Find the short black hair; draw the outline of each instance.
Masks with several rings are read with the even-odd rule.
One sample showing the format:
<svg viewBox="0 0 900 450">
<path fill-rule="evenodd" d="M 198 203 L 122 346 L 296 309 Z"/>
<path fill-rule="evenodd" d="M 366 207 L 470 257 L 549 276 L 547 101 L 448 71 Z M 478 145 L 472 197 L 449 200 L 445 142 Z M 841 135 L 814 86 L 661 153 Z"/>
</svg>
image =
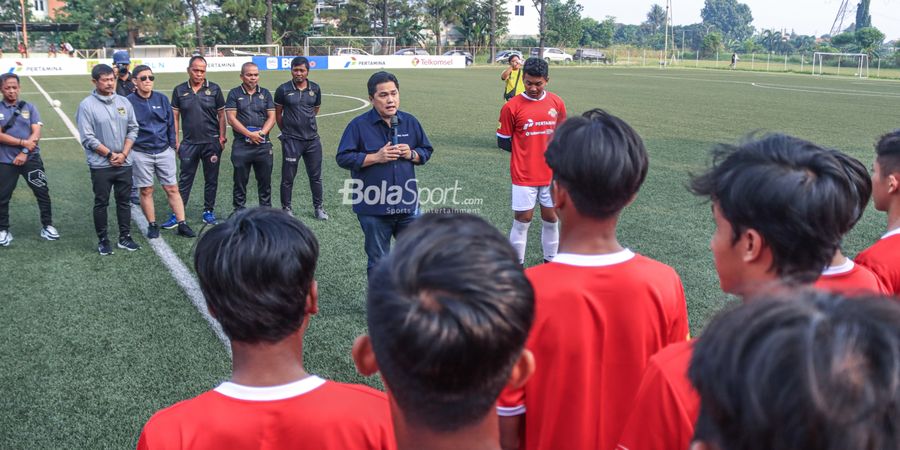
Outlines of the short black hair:
<svg viewBox="0 0 900 450">
<path fill-rule="evenodd" d="M 99 80 L 101 76 L 110 74 L 114 74 L 114 71 L 112 67 L 106 64 L 97 64 L 93 67 L 91 71 L 91 75 L 93 80 Z"/>
<path fill-rule="evenodd" d="M 3 73 L 0 77 L 0 85 L 1 85 L 10 79 L 14 79 L 16 80 L 19 85 L 20 83 L 21 85 L 20 80 L 18 75 L 14 73 Z"/>
<path fill-rule="evenodd" d="M 255 67 L 259 68 L 257 64 L 253 62 L 246 62 L 242 64 L 240 74 L 244 76 L 245 71 L 250 67 Z"/>
<path fill-rule="evenodd" d="M 377 265 L 370 280 L 368 298 L 368 329 L 378 365 L 389 391 L 410 422 L 438 432 L 454 431 L 482 420 L 495 406 L 496 399 L 507 382 L 514 364 L 520 357 L 534 317 L 534 293 L 507 238 L 483 219 L 476 216 L 451 212 L 446 214 L 429 213 L 416 220 L 400 235 L 392 252 Z"/>
<path fill-rule="evenodd" d="M 269 208 L 255 208 L 242 211 L 204 233 L 197 243 L 194 258 L 195 266 L 200 285 L 210 309 L 230 339 L 249 344 L 278 342 L 293 333 L 303 324 L 308 295 L 312 287 L 319 251 L 319 245 L 314 235 L 304 224 L 281 211 Z"/>
<path fill-rule="evenodd" d="M 880 137 L 875 147 L 877 156 L 876 158 L 884 174 L 888 174 L 900 172 L 900 128 Z"/>
<path fill-rule="evenodd" d="M 394 82 L 395 86 L 399 91 L 399 82 L 397 78 L 394 74 L 384 71 L 380 71 L 371 75 L 367 82 L 367 86 L 369 97 L 374 96 L 378 85 L 383 83 L 390 82 Z"/>
<path fill-rule="evenodd" d="M 525 75 L 544 78 L 546 81 L 549 77 L 549 65 L 545 60 L 535 57 L 530 57 L 524 62 L 523 69 Z"/>
<path fill-rule="evenodd" d="M 132 76 L 137 77 L 138 74 L 145 71 L 151 71 L 152 74 L 152 70 L 149 66 L 145 65 L 137 65 L 132 71 Z"/>
<path fill-rule="evenodd" d="M 201 61 L 205 64 L 207 64 L 206 60 L 203 56 L 199 55 L 195 55 L 190 58 L 188 66 L 189 69 L 193 64 L 193 63 L 197 61 Z"/>
<path fill-rule="evenodd" d="M 895 300 L 881 297 L 847 298 L 837 294 L 809 290 L 756 299 L 721 314 L 709 324 L 695 345 L 688 375 L 702 401 L 694 437 L 722 450 L 857 449 L 898 449 L 900 444 L 900 305 Z"/>
<path fill-rule="evenodd" d="M 517 53 L 511 53 L 506 60 L 511 61 L 512 58 L 516 58 L 520 60 L 522 59 L 520 55 Z"/>
<path fill-rule="evenodd" d="M 851 190 L 848 194 L 856 205 L 849 216 L 847 216 L 843 233 L 849 232 L 862 217 L 865 211 L 872 194 L 872 181 L 868 170 L 864 164 L 853 157 L 839 151 L 833 150 L 833 154 L 843 166 L 850 183 Z"/>
<path fill-rule="evenodd" d="M 772 268 L 782 281 L 790 283 L 810 283 L 816 280 L 838 250 L 848 217 L 852 216 L 859 203 L 850 194 L 853 188 L 842 163 L 831 151 L 808 141 L 787 135 L 774 133 L 758 138 L 750 135 L 737 145 L 720 144 L 713 149 L 713 165 L 707 172 L 692 179 L 689 189 L 696 195 L 708 197 L 719 206 L 720 211 L 733 229 L 735 244 L 745 229 L 753 229 L 760 233 L 772 252 L 773 258 Z"/>
<path fill-rule="evenodd" d="M 306 67 L 307 70 L 310 70 L 310 66 L 309 61 L 306 57 L 302 56 L 297 56 L 292 59 L 291 64 L 291 68 L 302 65 Z"/>
<path fill-rule="evenodd" d="M 547 164 L 553 171 L 555 180 L 568 191 L 576 208 L 581 214 L 598 219 L 604 219 L 618 214 L 637 193 L 648 172 L 648 156 L 641 137 L 623 120 L 600 109 L 593 109 L 578 117 L 569 118 L 557 129 L 545 153 Z"/>
</svg>

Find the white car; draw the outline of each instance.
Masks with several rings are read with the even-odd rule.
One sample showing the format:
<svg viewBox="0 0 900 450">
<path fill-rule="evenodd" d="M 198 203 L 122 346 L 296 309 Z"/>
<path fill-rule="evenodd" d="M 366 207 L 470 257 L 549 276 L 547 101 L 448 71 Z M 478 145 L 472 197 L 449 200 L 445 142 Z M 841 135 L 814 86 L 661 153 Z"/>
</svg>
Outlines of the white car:
<svg viewBox="0 0 900 450">
<path fill-rule="evenodd" d="M 333 54 L 338 56 L 345 55 L 371 55 L 364 50 L 350 47 L 345 48 L 336 48 Z"/>
<path fill-rule="evenodd" d="M 554 62 L 569 63 L 573 61 L 573 56 L 569 54 L 558 48 L 548 47 L 550 48 L 544 48 L 543 57 L 547 62 Z M 533 48 L 531 51 L 531 56 L 536 57 L 538 56 L 538 48 Z"/>
</svg>

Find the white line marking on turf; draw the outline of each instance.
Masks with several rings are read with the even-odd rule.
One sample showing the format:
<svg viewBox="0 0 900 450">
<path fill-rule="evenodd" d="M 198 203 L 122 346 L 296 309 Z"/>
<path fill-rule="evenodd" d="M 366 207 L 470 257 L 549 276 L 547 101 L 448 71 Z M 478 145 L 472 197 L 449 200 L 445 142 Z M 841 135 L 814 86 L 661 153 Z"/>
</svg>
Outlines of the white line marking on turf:
<svg viewBox="0 0 900 450">
<path fill-rule="evenodd" d="M 900 98 L 900 95 L 898 95 L 887 93 L 864 93 L 861 91 L 843 91 L 845 92 L 813 88 L 811 89 L 806 89 L 790 87 L 785 87 L 777 85 L 772 85 L 756 83 L 751 83 L 752 86 L 760 88 L 798 92 L 837 95 L 860 96 L 869 97 L 881 97 Z"/>
<path fill-rule="evenodd" d="M 74 139 L 78 139 L 72 136 L 68 136 L 70 137 L 41 137 L 40 141 L 49 141 L 66 140 L 70 140 Z"/>
<path fill-rule="evenodd" d="M 157 239 L 149 240 L 150 246 L 166 266 L 176 281 L 203 317 L 209 324 L 218 338 L 224 346 L 229 358 L 232 356 L 230 342 L 216 319 L 209 314 L 204 297 L 197 281 L 181 260 L 163 239 Z M 137 224 L 142 233 L 146 234 L 148 223 L 142 212 L 138 206 L 132 205 L 132 218 Z M 78 130 L 65 113 L 59 108 L 54 108 L 76 140 L 80 140 Z M 29 80 L 34 84 L 52 106 L 52 99 L 34 79 L 29 76 Z"/>
<path fill-rule="evenodd" d="M 349 110 L 324 114 L 320 114 L 316 117 L 323 117 L 336 115 L 348 113 L 357 111 L 365 108 L 369 106 L 369 101 L 356 97 L 344 95 L 334 94 L 321 94 L 324 96 L 329 96 L 347 98 L 356 100 L 361 102 L 362 106 Z"/>
</svg>

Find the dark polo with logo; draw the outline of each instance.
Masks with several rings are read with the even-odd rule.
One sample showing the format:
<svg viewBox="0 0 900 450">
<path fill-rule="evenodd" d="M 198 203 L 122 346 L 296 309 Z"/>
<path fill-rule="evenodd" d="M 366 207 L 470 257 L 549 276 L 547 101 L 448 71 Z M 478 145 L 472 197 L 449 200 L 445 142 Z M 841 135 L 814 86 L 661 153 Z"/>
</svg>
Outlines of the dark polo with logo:
<svg viewBox="0 0 900 450">
<path fill-rule="evenodd" d="M 300 91 L 292 80 L 281 85 L 276 89 L 274 103 L 283 107 L 282 116 L 282 135 L 287 138 L 302 140 L 313 140 L 318 139 L 316 116 L 315 109 L 321 105 L 321 90 L 317 83 L 307 80 L 307 87 Z"/>
<path fill-rule="evenodd" d="M 256 91 L 252 95 L 247 93 L 243 84 L 230 90 L 225 105 L 225 110 L 236 110 L 237 113 L 236 118 L 243 126 L 249 129 L 261 129 L 265 123 L 268 117 L 268 111 L 274 111 L 275 107 L 272 95 L 267 89 L 257 86 Z M 245 136 L 233 130 L 235 139 L 234 143 L 236 147 L 244 142 Z M 271 145 L 271 141 L 267 141 L 264 145 Z"/>
<path fill-rule="evenodd" d="M 220 86 L 206 80 L 196 94 L 191 87 L 189 81 L 178 85 L 174 88 L 171 101 L 172 108 L 180 113 L 181 119 L 181 128 L 183 135 L 182 144 L 205 144 L 218 143 L 219 137 L 219 128 L 218 111 L 225 107 L 225 101 Z"/>
</svg>

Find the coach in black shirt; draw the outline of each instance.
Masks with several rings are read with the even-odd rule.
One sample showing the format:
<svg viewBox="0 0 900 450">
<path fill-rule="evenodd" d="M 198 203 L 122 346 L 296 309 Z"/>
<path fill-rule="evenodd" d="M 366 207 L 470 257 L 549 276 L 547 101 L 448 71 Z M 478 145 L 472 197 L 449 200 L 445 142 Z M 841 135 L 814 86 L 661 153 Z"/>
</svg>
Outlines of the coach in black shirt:
<svg viewBox="0 0 900 450">
<path fill-rule="evenodd" d="M 198 166 L 202 162 L 205 183 L 204 198 L 203 221 L 208 224 L 215 224 L 217 220 L 214 213 L 219 173 L 219 162 L 226 141 L 225 128 L 226 123 L 224 110 L 225 101 L 219 85 L 206 80 L 206 60 L 200 56 L 195 56 L 190 59 L 188 70 L 189 80 L 175 87 L 172 94 L 171 102 L 174 113 L 176 147 L 181 164 L 178 182 L 181 196 L 186 208 Z M 173 213 L 170 219 L 161 226 L 168 229 L 178 226 Z M 179 141 L 179 127 L 184 133 Z"/>
<path fill-rule="evenodd" d="M 320 220 L 327 220 L 328 216 L 323 207 L 323 187 L 321 178 L 322 146 L 317 130 L 316 116 L 319 111 L 321 103 L 321 91 L 319 85 L 307 79 L 310 68 L 308 59 L 299 55 L 291 61 L 292 79 L 277 88 L 275 94 L 275 117 L 281 132 L 280 138 L 282 142 L 283 158 L 280 192 L 282 208 L 292 214 L 291 202 L 293 185 L 298 168 L 299 158 L 303 159 L 311 190 L 315 217 Z"/>
<path fill-rule="evenodd" d="M 275 124 L 275 106 L 272 96 L 268 90 L 258 86 L 259 70 L 256 64 L 248 62 L 243 64 L 241 70 L 242 85 L 231 89 L 226 100 L 225 109 L 226 117 L 234 132 L 234 140 L 231 159 L 234 166 L 233 204 L 235 211 L 244 209 L 246 198 L 246 187 L 249 180 L 250 170 L 254 172 L 257 183 L 259 202 L 260 206 L 271 207 L 271 175 L 273 167 L 272 144 L 267 136 Z"/>
</svg>

